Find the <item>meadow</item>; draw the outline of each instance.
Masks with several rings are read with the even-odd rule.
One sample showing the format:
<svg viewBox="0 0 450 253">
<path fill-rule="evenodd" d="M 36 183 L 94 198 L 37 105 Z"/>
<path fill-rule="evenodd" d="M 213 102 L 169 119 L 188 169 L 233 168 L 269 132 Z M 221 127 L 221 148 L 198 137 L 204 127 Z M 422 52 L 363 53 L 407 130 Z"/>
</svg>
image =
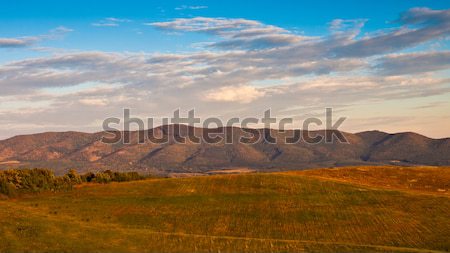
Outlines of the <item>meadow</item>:
<svg viewBox="0 0 450 253">
<path fill-rule="evenodd" d="M 69 191 L 28 194 L 0 200 L 0 252 L 215 252 L 429 252 L 444 252 L 450 250 L 450 199 L 448 194 L 450 169 L 446 168 L 350 167 L 329 170 L 325 169 L 300 172 L 256 173 L 191 177 L 187 178 L 153 178 L 139 181 L 103 184 L 82 184 Z"/>
</svg>

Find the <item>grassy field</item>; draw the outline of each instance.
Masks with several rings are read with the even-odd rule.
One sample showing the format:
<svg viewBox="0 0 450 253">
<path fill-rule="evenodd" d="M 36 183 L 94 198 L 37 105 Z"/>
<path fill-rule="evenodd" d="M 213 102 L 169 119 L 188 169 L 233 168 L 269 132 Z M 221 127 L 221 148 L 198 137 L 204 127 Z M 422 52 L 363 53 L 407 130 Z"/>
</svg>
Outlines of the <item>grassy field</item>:
<svg viewBox="0 0 450 253">
<path fill-rule="evenodd" d="M 287 172 L 287 174 L 294 175 L 294 174 L 308 176 L 312 176 L 321 179 L 333 180 L 335 181 L 367 186 L 372 186 L 376 188 L 393 189 L 395 190 L 406 191 L 410 193 L 425 193 L 443 195 L 449 196 L 450 182 L 450 167 L 407 167 L 381 166 L 368 167 L 370 166 L 358 167 L 353 167 L 309 170 L 303 171 L 295 171 Z"/>
<path fill-rule="evenodd" d="M 0 200 L 0 251 L 5 252 L 174 252 L 343 252 L 427 252 L 450 250 L 450 199 L 448 195 L 450 169 L 446 168 L 406 168 L 352 167 L 333 170 L 318 170 L 303 172 L 271 173 L 258 173 L 182 178 L 167 178 L 121 183 L 83 185 L 70 192 L 50 193 Z"/>
</svg>

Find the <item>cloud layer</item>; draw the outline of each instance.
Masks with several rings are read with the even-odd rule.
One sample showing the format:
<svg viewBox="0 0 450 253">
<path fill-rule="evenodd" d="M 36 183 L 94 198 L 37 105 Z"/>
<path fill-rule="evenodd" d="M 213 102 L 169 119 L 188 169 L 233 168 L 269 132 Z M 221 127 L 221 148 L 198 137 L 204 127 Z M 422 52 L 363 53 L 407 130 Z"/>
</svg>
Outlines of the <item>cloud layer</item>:
<svg viewBox="0 0 450 253">
<path fill-rule="evenodd" d="M 3 48 L 19 48 L 31 46 L 38 42 L 45 40 L 52 40 L 57 39 L 63 37 L 66 33 L 71 32 L 74 30 L 61 26 L 58 27 L 49 31 L 48 34 L 41 35 L 35 36 L 29 36 L 17 38 L 1 38 L 0 36 L 0 49 Z"/>
<path fill-rule="evenodd" d="M 187 53 L 124 53 L 93 51 L 79 51 L 21 60 L 0 65 L 0 124 L 23 131 L 29 131 L 54 127 L 58 129 L 98 129 L 103 119 L 110 116 L 120 116 L 122 108 L 130 108 L 139 116 L 169 115 L 176 107 L 185 110 L 195 108 L 200 115 L 227 117 L 259 115 L 269 107 L 278 116 L 295 116 L 307 112 L 311 113 L 320 112 L 319 108 L 334 107 L 348 113 L 361 104 L 388 101 L 415 99 L 448 95 L 450 91 L 449 78 L 438 73 L 450 69 L 450 50 L 432 50 L 417 52 L 403 51 L 431 41 L 447 38 L 450 34 L 450 11 L 416 8 L 401 14 L 396 22 L 398 28 L 361 35 L 361 30 L 368 21 L 364 19 L 348 20 L 337 19 L 329 22 L 329 34 L 319 37 L 296 33 L 287 29 L 266 24 L 254 20 L 198 17 L 177 19 L 147 24 L 160 30 L 208 34 L 211 39 L 199 50 Z M 35 43 L 24 38 L 2 38 L 0 42 L 0 47 L 20 47 Z M 110 18 L 95 24 L 101 26 L 114 26 L 126 21 Z M 448 105 L 437 103 L 440 109 Z"/>
</svg>

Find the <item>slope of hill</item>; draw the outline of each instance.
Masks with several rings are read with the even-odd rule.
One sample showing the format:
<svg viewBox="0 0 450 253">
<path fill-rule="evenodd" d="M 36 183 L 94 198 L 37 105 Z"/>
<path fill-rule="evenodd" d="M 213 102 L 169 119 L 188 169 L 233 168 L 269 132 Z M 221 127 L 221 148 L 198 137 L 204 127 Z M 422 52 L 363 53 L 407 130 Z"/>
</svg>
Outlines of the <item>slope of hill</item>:
<svg viewBox="0 0 450 253">
<path fill-rule="evenodd" d="M 204 172 L 210 170 L 239 167 L 247 167 L 259 170 L 279 170 L 352 165 L 375 164 L 450 165 L 450 139 L 432 139 L 413 133 L 390 134 L 374 131 L 355 134 L 343 133 L 350 143 L 329 143 L 309 144 L 303 141 L 295 144 L 288 144 L 282 141 L 272 144 L 261 138 L 253 144 L 244 144 L 237 141 L 240 137 L 249 135 L 241 128 L 225 128 L 224 132 L 233 133 L 233 144 L 226 144 L 223 140 L 217 144 L 187 142 L 183 144 L 175 142 L 176 135 L 173 130 L 179 128 L 182 136 L 187 136 L 188 128 L 196 132 L 198 136 L 205 134 L 206 129 L 172 125 L 155 128 L 144 132 L 130 132 L 130 143 L 105 144 L 101 140 L 105 133 L 97 133 L 91 134 L 74 132 L 48 133 L 14 137 L 0 142 L 0 168 L 17 167 L 45 167 L 61 171 L 70 167 L 82 170 L 103 169 L 148 171 L 166 174 L 172 172 Z M 158 144 L 147 140 L 142 144 L 138 144 L 139 134 L 145 134 L 168 138 L 168 143 Z M 303 136 L 304 132 L 290 130 L 285 132 L 270 130 L 272 136 L 276 136 L 279 140 L 296 135 Z M 262 128 L 256 131 L 261 136 L 266 134 Z M 315 131 L 308 134 L 324 134 L 324 131 Z"/>
<path fill-rule="evenodd" d="M 433 168 L 398 168 L 390 170 L 377 167 L 356 167 L 328 170 L 280 173 L 262 173 L 182 178 L 167 178 L 103 185 L 85 185 L 70 192 L 48 193 L 26 196 L 13 200 L 0 200 L 0 252 L 236 252 L 440 252 L 450 250 L 449 196 L 440 191 L 430 191 L 425 188 L 408 189 L 400 187 L 387 190 L 375 183 L 365 186 L 368 181 L 359 181 L 361 173 L 370 174 L 371 183 L 395 176 L 401 186 L 405 173 L 421 180 L 420 173 L 428 176 L 424 185 L 432 184 L 433 189 L 448 187 L 441 184 L 441 178 L 449 179 L 450 169 L 441 169 L 439 175 Z M 343 175 L 350 175 L 346 182 L 335 181 Z"/>
<path fill-rule="evenodd" d="M 396 160 L 409 163 L 418 163 L 427 164 L 426 161 L 433 161 L 431 165 L 445 165 L 450 163 L 450 139 L 446 139 L 434 140 L 418 134 L 408 132 L 406 133 L 402 133 L 386 136 L 380 140 L 375 142 L 371 145 L 371 150 L 366 157 L 367 160 L 378 161 L 383 161 Z"/>
<path fill-rule="evenodd" d="M 284 172 L 290 175 L 299 175 L 315 177 L 322 179 L 332 180 L 340 182 L 344 182 L 356 185 L 361 185 L 371 187 L 404 191 L 411 193 L 426 193 L 438 195 L 449 195 L 450 183 L 450 167 L 409 167 L 407 168 L 395 166 L 366 166 L 360 167 L 351 167 L 323 169 Z"/>
</svg>

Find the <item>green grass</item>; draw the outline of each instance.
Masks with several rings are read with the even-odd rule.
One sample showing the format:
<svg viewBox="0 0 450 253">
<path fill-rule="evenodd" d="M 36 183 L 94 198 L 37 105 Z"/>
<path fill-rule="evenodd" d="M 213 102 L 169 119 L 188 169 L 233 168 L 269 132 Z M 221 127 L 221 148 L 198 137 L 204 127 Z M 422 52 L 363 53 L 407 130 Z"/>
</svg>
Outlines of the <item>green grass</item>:
<svg viewBox="0 0 450 253">
<path fill-rule="evenodd" d="M 53 193 L 25 196 L 15 200 L 0 200 L 0 251 L 71 252 L 90 251 L 103 252 L 301 252 L 367 251 L 380 252 L 425 252 L 429 250 L 446 251 L 450 250 L 450 198 L 444 196 L 378 189 L 315 178 L 305 175 L 273 174 L 243 174 L 171 179 L 151 179 L 142 181 L 101 185 L 86 185 L 69 192 Z"/>
</svg>

